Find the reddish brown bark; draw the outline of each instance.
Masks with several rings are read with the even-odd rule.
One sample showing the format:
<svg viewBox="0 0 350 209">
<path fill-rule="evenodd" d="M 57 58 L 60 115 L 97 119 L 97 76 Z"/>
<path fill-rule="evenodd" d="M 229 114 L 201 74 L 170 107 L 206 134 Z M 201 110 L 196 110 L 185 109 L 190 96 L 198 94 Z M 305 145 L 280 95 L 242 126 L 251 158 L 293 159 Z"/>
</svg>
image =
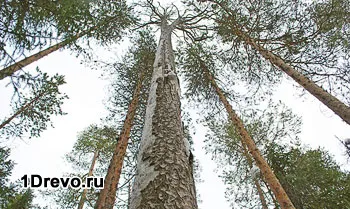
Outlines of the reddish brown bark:
<svg viewBox="0 0 350 209">
<path fill-rule="evenodd" d="M 255 178 L 254 183 L 257 188 L 258 193 L 262 206 L 263 209 L 268 209 L 267 203 L 262 189 L 261 188 L 259 181 L 256 179 Z"/>
<path fill-rule="evenodd" d="M 17 71 L 36 61 L 37 61 L 45 56 L 46 56 L 55 51 L 62 48 L 71 42 L 66 40 L 41 51 L 13 64 L 1 70 L 0 71 L 0 80 L 12 75 Z M 79 36 L 78 35 L 75 39 L 79 38 Z"/>
<path fill-rule="evenodd" d="M 126 152 L 131 129 L 133 124 L 134 118 L 138 103 L 140 93 L 142 85 L 143 75 L 141 75 L 133 94 L 132 102 L 129 105 L 127 114 L 124 122 L 123 127 L 116 146 L 113 155 L 106 175 L 104 187 L 101 192 L 96 203 L 95 209 L 113 209 L 116 198 L 116 193 L 122 169 L 124 157 Z"/>
<path fill-rule="evenodd" d="M 346 122 L 346 123 L 350 125 L 350 107 L 348 106 L 316 84 L 311 80 L 296 70 L 288 64 L 281 58 L 257 43 L 256 41 L 239 28 L 243 28 L 237 23 L 231 10 L 224 5 L 220 2 L 212 0 L 207 0 L 220 6 L 229 16 L 231 25 L 232 33 L 236 35 L 242 39 L 245 43 L 251 46 L 261 54 L 265 59 L 269 60 L 272 64 L 277 66 L 282 71 L 285 73 L 320 101 Z M 206 1 L 197 0 L 200 2 L 204 2 Z"/>
<path fill-rule="evenodd" d="M 243 32 L 238 30 L 234 30 L 237 35 L 242 38 L 245 42 L 251 46 L 261 54 L 265 59 L 269 60 L 272 64 L 277 66 L 282 71 L 285 73 L 295 81 L 302 86 L 310 93 L 330 109 L 337 115 L 341 118 L 348 124 L 350 125 L 350 108 L 338 99 L 326 91 L 321 87 L 316 84 L 311 80 L 296 70 L 291 66 L 284 61 L 283 59 L 278 56 L 267 50 L 262 46 L 256 43 L 254 39 L 251 38 Z"/>
<path fill-rule="evenodd" d="M 88 176 L 89 177 L 93 175 L 93 171 L 95 166 L 95 164 L 97 160 L 99 153 L 98 151 L 95 151 L 92 161 L 92 162 L 89 169 Z M 87 188 L 85 188 L 82 193 L 81 198 L 78 205 L 78 209 L 83 209 L 83 208 L 85 201 L 87 192 Z"/>
<path fill-rule="evenodd" d="M 224 95 L 222 91 L 218 86 L 215 80 L 203 62 L 201 62 L 201 66 L 204 73 L 210 81 L 212 85 L 217 93 L 222 103 L 223 103 L 231 121 L 240 135 L 241 136 L 242 144 L 245 144 L 247 147 L 249 152 L 255 161 L 256 164 L 259 168 L 263 177 L 264 177 L 279 203 L 282 209 L 295 209 L 290 199 L 277 178 L 270 167 L 261 154 L 254 141 L 251 137 L 248 132 L 245 128 L 243 123 L 239 117 L 235 112 Z"/>
<path fill-rule="evenodd" d="M 256 179 L 254 179 L 254 183 L 257 189 L 257 190 L 262 206 L 263 209 L 268 209 L 267 203 L 262 189 L 261 190 L 261 186 L 258 180 Z M 247 149 L 247 147 L 242 139 L 241 142 L 243 150 L 243 154 L 247 160 L 250 168 L 251 170 L 253 167 L 253 162 L 252 158 Z"/>
<path fill-rule="evenodd" d="M 68 39 L 56 44 L 28 57 L 13 64 L 1 70 L 0 71 L 0 80 L 12 75 L 17 71 L 42 58 L 50 54 L 51 53 L 56 51 L 75 41 L 81 37 L 97 29 L 98 27 L 99 26 L 95 26 L 84 32 L 79 33 L 76 35 Z M 108 20 L 106 23 L 100 25 L 102 26 L 106 24 L 108 24 Z M 112 18 L 110 21 L 114 20 Z"/>
</svg>

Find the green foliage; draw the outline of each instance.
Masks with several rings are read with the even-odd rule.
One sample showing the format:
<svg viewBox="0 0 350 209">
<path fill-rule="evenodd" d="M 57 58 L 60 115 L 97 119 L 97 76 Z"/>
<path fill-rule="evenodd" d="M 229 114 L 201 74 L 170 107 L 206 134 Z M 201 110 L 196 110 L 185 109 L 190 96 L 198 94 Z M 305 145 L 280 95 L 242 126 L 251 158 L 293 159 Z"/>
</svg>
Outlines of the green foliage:
<svg viewBox="0 0 350 209">
<path fill-rule="evenodd" d="M 214 76 L 218 74 L 217 71 L 215 59 L 216 58 L 214 55 L 217 50 L 214 46 L 206 48 L 202 44 L 196 44 L 190 45 L 185 48 L 181 47 L 178 48 L 178 56 L 179 54 L 178 62 L 180 66 L 181 71 L 181 75 L 183 76 L 186 83 L 186 90 L 185 97 L 196 101 L 200 103 L 206 101 L 210 103 L 214 103 L 218 101 L 218 97 L 207 75 L 203 72 L 206 68 Z"/>
<path fill-rule="evenodd" d="M 349 12 L 350 8 L 349 1 L 347 0 L 331 0 L 327 1 L 313 2 L 311 9 L 312 11 L 312 16 L 316 24 L 319 31 L 330 37 L 327 39 L 328 45 L 333 46 L 341 45 L 346 48 L 350 49 L 349 43 L 350 33 L 349 28 L 348 30 L 350 16 Z"/>
<path fill-rule="evenodd" d="M 272 93 L 272 85 L 279 82 L 279 76 L 267 69 L 265 70 L 263 62 L 259 63 L 261 74 L 257 75 L 251 68 L 255 63 L 243 57 L 241 57 L 247 65 L 239 61 L 235 55 L 231 54 L 230 50 L 219 49 L 226 47 L 208 42 L 195 43 L 184 45 L 178 48 L 178 63 L 181 70 L 181 74 L 186 85 L 186 90 L 185 94 L 186 98 L 198 105 L 205 105 L 204 109 L 210 113 L 209 117 L 213 116 L 223 108 L 222 103 L 219 98 L 214 86 L 212 84 L 206 71 L 210 73 L 218 86 L 232 105 L 236 104 L 241 105 L 251 106 L 259 103 Z"/>
<path fill-rule="evenodd" d="M 8 66 L 16 60 L 18 56 L 25 55 L 26 51 L 30 51 L 39 48 L 50 45 L 53 40 L 67 40 L 71 42 L 72 49 L 78 50 L 79 54 L 84 52 L 83 48 L 77 45 L 77 35 L 85 35 L 89 38 L 100 41 L 101 44 L 109 44 L 120 39 L 124 30 L 135 22 L 135 18 L 131 16 L 131 7 L 127 6 L 125 1 L 89 0 L 36 0 L 38 1 L 27 0 L 23 1 L 19 0 L 2 0 L 0 3 L 0 20 L 2 23 L 0 26 L 0 56 L 3 61 L 3 67 Z"/>
<path fill-rule="evenodd" d="M 291 199 L 296 208 L 350 208 L 350 202 L 349 198 L 350 193 L 350 173 L 342 171 L 329 153 L 321 149 L 303 151 L 300 147 L 289 149 L 277 144 L 271 144 L 268 150 L 267 157 L 272 168 Z"/>
<path fill-rule="evenodd" d="M 214 118 L 207 121 L 207 125 L 210 131 L 206 136 L 206 151 L 211 153 L 213 158 L 217 161 L 222 174 L 224 181 L 227 186 L 226 196 L 232 205 L 242 208 L 257 208 L 260 203 L 259 197 L 256 191 L 254 181 L 255 179 L 251 172 L 251 166 L 245 154 L 241 141 L 241 137 L 231 123 L 229 123 L 225 120 L 220 118 Z M 254 140 L 262 155 L 266 157 L 267 151 L 271 143 L 281 144 L 281 146 L 291 147 L 299 145 L 298 136 L 301 124 L 300 118 L 293 114 L 290 109 L 286 108 L 283 104 L 276 104 L 270 103 L 267 109 L 260 111 L 256 110 L 250 111 L 246 111 L 241 113 L 245 127 Z M 270 202 L 272 204 L 270 197 L 266 197 Z M 268 190 L 263 187 L 266 192 Z M 249 153 L 248 156 L 252 158 Z"/>
<path fill-rule="evenodd" d="M 19 94 L 19 98 L 18 102 L 15 102 L 14 111 L 13 115 L 2 121 L 0 133 L 4 136 L 22 137 L 24 133 L 29 133 L 31 137 L 39 137 L 41 132 L 47 129 L 48 122 L 52 127 L 51 115 L 62 115 L 66 114 L 61 109 L 64 99 L 68 99 L 67 95 L 63 94 L 59 91 L 59 86 L 65 83 L 63 76 L 57 74 L 52 77 L 50 77 L 45 73 L 38 72 L 37 77 L 33 80 L 27 80 L 30 91 L 28 92 L 16 92 Z"/>
<path fill-rule="evenodd" d="M 233 64 L 239 67 L 243 60 L 248 61 L 248 65 L 254 66 L 250 69 L 258 76 L 262 75 L 258 63 L 263 59 L 256 50 L 249 46 L 239 34 L 242 33 L 250 37 L 258 44 L 262 46 L 267 50 L 282 58 L 285 62 L 303 74 L 311 78 L 313 81 L 344 101 L 350 103 L 347 96 L 350 91 L 349 66 L 349 24 L 348 17 L 349 5 L 349 0 L 316 1 L 310 2 L 289 0 L 287 1 L 277 1 L 273 0 L 263 1 L 258 0 L 254 1 L 246 1 L 242 2 L 234 0 L 228 1 L 215 1 L 216 9 L 218 15 L 216 16 L 217 34 L 223 41 L 232 46 Z M 270 63 L 264 63 L 261 67 L 273 69 Z M 273 73 L 271 77 L 274 78 L 276 73 Z M 333 24 L 336 20 L 337 24 Z"/>
<path fill-rule="evenodd" d="M 11 175 L 14 164 L 13 160 L 8 159 L 10 155 L 10 149 L 4 147 L 0 147 L 0 208 L 5 209 L 21 209 L 38 208 L 31 203 L 34 197 L 33 191 L 29 189 L 26 190 L 22 189 L 20 185 L 16 184 L 10 183 L 8 177 Z"/>
<path fill-rule="evenodd" d="M 74 172 L 66 175 L 68 177 L 78 177 L 84 180 L 87 176 L 95 153 L 98 154 L 95 162 L 95 166 L 93 170 L 93 176 L 104 177 L 117 142 L 118 137 L 118 133 L 116 129 L 108 126 L 103 126 L 91 125 L 78 134 L 77 140 L 74 145 L 72 151 L 65 156 L 67 162 L 74 168 Z M 46 190 L 41 192 L 46 198 L 50 196 L 58 206 L 62 208 L 76 208 L 80 200 L 81 195 L 83 191 L 83 188 L 78 189 L 66 188 L 59 188 L 52 190 Z M 87 196 L 85 203 L 91 208 L 93 208 L 98 196 L 98 191 L 91 187 L 87 192 Z"/>
<path fill-rule="evenodd" d="M 76 170 L 84 173 L 88 172 L 91 162 L 93 154 L 96 152 L 98 153 L 98 160 L 101 165 L 105 165 L 108 164 L 118 139 L 118 133 L 116 129 L 108 126 L 104 126 L 100 127 L 96 125 L 91 125 L 78 134 L 77 140 L 74 145 L 72 151 L 66 155 L 66 160 L 74 166 Z M 105 168 L 107 166 L 102 166 Z"/>
</svg>

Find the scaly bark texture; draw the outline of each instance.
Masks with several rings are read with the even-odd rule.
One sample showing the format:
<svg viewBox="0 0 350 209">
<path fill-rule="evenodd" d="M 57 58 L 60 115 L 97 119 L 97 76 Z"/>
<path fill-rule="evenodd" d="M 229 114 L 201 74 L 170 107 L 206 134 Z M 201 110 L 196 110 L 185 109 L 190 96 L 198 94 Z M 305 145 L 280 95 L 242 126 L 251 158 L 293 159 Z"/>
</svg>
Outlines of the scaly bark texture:
<svg viewBox="0 0 350 209">
<path fill-rule="evenodd" d="M 276 197 L 282 209 L 295 209 L 290 199 L 277 178 L 270 167 L 261 154 L 256 145 L 254 141 L 251 137 L 248 132 L 245 128 L 243 123 L 239 117 L 235 112 L 224 95 L 222 91 L 218 86 L 214 78 L 203 62 L 201 62 L 201 66 L 204 73 L 210 81 L 212 85 L 219 97 L 222 103 L 223 103 L 231 121 L 240 135 L 241 136 L 242 144 L 247 146 L 249 152 L 254 159 L 256 164 L 259 168 L 263 176 Z"/>
<path fill-rule="evenodd" d="M 61 42 L 46 49 L 39 52 L 28 57 L 9 66 L 1 70 L 0 71 L 0 80 L 12 75 L 17 71 L 36 61 L 37 61 L 45 56 L 46 56 L 55 51 L 62 48 L 71 42 L 72 41 L 65 41 Z M 78 38 L 77 36 L 76 40 Z"/>
<path fill-rule="evenodd" d="M 142 87 L 143 73 L 141 73 L 140 77 L 137 84 L 133 94 L 133 97 L 129 105 L 128 110 L 123 126 L 122 130 L 115 148 L 105 179 L 104 187 L 100 193 L 95 208 L 98 209 L 113 209 L 116 198 L 116 193 L 123 165 L 124 158 L 126 153 L 128 142 L 130 136 L 130 132 L 132 127 L 139 99 L 140 92 Z"/>
<path fill-rule="evenodd" d="M 95 164 L 99 155 L 99 152 L 97 151 L 95 151 L 91 164 L 89 169 L 88 176 L 89 177 L 93 175 L 93 171 L 95 166 Z M 82 193 L 78 206 L 78 209 L 83 209 L 83 208 L 85 201 L 87 192 L 87 188 L 85 188 Z"/>
<path fill-rule="evenodd" d="M 184 136 L 181 118 L 180 97 L 180 90 L 179 81 L 175 69 L 174 58 L 171 40 L 171 34 L 178 21 L 174 21 L 170 26 L 164 17 L 161 22 L 161 34 L 154 64 L 154 70 L 152 76 L 150 91 L 146 111 L 145 123 L 138 157 L 136 174 L 134 184 L 132 189 L 130 209 L 197 209 L 197 205 L 192 170 L 190 161 L 190 147 L 188 142 Z"/>
</svg>

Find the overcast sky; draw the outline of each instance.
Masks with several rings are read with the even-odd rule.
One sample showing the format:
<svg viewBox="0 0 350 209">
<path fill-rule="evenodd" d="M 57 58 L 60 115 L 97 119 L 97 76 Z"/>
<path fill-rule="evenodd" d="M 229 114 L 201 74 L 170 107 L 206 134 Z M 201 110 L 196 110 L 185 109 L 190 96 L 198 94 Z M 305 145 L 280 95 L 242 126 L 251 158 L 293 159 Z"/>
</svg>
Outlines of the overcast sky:
<svg viewBox="0 0 350 209">
<path fill-rule="evenodd" d="M 69 171 L 69 166 L 63 162 L 63 155 L 70 151 L 76 139 L 77 133 L 92 123 L 99 123 L 100 118 L 106 114 L 103 103 L 106 98 L 107 82 L 99 78 L 101 72 L 91 70 L 80 64 L 80 60 L 78 59 L 68 51 L 54 53 L 29 66 L 28 69 L 33 69 L 38 65 L 42 71 L 52 74 L 59 73 L 65 75 L 67 83 L 60 90 L 69 95 L 70 99 L 65 102 L 63 110 L 69 114 L 62 116 L 54 117 L 53 121 L 55 128 L 50 128 L 42 133 L 41 138 L 28 140 L 24 138 L 23 140 L 18 139 L 12 140 L 8 143 L 12 149 L 11 158 L 17 163 L 13 171 L 12 180 L 16 180 L 27 174 L 39 174 L 43 177 L 60 177 L 63 173 Z M 321 146 L 335 155 L 338 162 L 349 168 L 342 153 L 343 149 L 335 137 L 344 138 L 350 137 L 350 128 L 336 116 L 328 110 L 321 104 L 311 97 L 307 95 L 301 98 L 299 97 L 300 89 L 294 88 L 292 81 L 284 81 L 276 93 L 275 97 L 276 101 L 280 99 L 297 114 L 303 117 L 303 125 L 302 129 L 301 140 L 313 147 Z M 194 136 L 195 148 L 195 155 L 199 160 L 202 167 L 201 177 L 205 181 L 197 186 L 203 203 L 199 206 L 203 209 L 210 209 L 214 207 L 225 209 L 229 208 L 229 204 L 224 200 L 224 186 L 214 170 L 216 166 L 209 156 L 205 154 L 203 149 L 204 143 L 205 129 L 200 125 L 196 125 L 196 135 Z M 11 89 L 3 86 L 9 81 L 5 79 L 0 84 L 0 93 L 1 101 L 0 106 L 2 119 L 9 114 L 9 108 L 8 103 L 11 93 Z"/>
<path fill-rule="evenodd" d="M 12 180 L 16 180 L 27 174 L 38 174 L 44 177 L 61 177 L 63 173 L 69 170 L 69 166 L 63 161 L 63 155 L 71 150 L 76 138 L 77 133 L 93 123 L 99 123 L 100 119 L 106 114 L 103 103 L 106 98 L 106 94 L 108 82 L 99 79 L 101 72 L 91 70 L 80 64 L 80 60 L 68 51 L 54 53 L 29 66 L 28 70 L 32 70 L 38 65 L 42 71 L 52 75 L 56 73 L 64 75 L 67 83 L 61 87 L 61 91 L 66 93 L 70 98 L 63 106 L 63 110 L 69 114 L 63 116 L 53 117 L 54 128 L 49 127 L 40 138 L 28 140 L 24 138 L 12 140 L 6 143 L 12 150 L 11 159 L 15 161 L 16 165 L 13 171 Z M 275 101 L 281 100 L 285 104 L 292 109 L 294 113 L 302 117 L 303 121 L 302 132 L 300 136 L 301 140 L 314 148 L 320 146 L 331 152 L 343 167 L 349 169 L 349 164 L 345 160 L 342 147 L 335 137 L 336 136 L 341 139 L 350 138 L 350 127 L 343 122 L 323 105 L 307 94 L 300 99 L 300 89 L 293 87 L 293 82 L 285 79 L 274 96 Z M 230 208 L 224 197 L 225 187 L 214 170 L 217 166 L 203 150 L 205 130 L 201 125 L 196 125 L 196 135 L 194 136 L 195 154 L 202 167 L 201 177 L 205 181 L 197 186 L 202 201 L 200 209 L 210 209 L 215 208 L 226 209 Z M 5 79 L 0 82 L 0 121 L 11 113 L 9 105 L 12 89 L 4 87 L 9 80 Z"/>
</svg>

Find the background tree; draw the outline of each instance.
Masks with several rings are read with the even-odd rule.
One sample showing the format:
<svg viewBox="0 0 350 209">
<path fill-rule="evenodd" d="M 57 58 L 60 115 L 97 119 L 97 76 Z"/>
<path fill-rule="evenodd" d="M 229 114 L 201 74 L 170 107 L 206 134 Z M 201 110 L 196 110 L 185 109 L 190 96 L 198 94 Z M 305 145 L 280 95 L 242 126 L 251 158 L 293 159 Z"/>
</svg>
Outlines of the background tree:
<svg viewBox="0 0 350 209">
<path fill-rule="evenodd" d="M 181 60 L 185 75 L 191 83 L 190 84 L 194 90 L 194 97 L 198 96 L 198 89 L 194 89 L 199 86 L 206 89 L 204 95 L 207 100 L 222 103 L 231 122 L 241 137 L 241 141 L 243 149 L 250 153 L 251 157 L 254 159 L 255 165 L 257 165 L 282 208 L 294 208 L 293 204 L 280 183 L 276 176 L 273 172 L 259 149 L 256 145 L 256 143 L 246 128 L 244 123 L 241 118 L 236 112 L 225 95 L 224 91 L 220 88 L 216 82 L 216 79 L 213 72 L 218 72 L 219 65 L 216 64 L 214 56 L 215 53 L 207 51 L 199 44 L 194 44 L 185 49 L 184 55 Z M 201 75 L 202 83 L 198 85 L 197 77 L 193 77 L 194 74 Z"/>
<path fill-rule="evenodd" d="M 350 176 L 349 172 L 342 171 L 340 167 L 329 153 L 319 148 L 314 150 L 310 149 L 305 149 L 301 147 L 297 147 L 290 149 L 277 144 L 273 144 L 268 148 L 267 155 L 276 174 L 278 176 L 297 208 L 317 208 L 321 207 L 326 208 L 346 208 L 350 207 L 350 202 L 347 197 L 350 195 Z"/>
<path fill-rule="evenodd" d="M 3 21 L 4 23 L 0 29 L 4 31 L 2 38 L 4 57 L 8 56 L 8 60 L 4 62 L 4 67 L 9 66 L 0 71 L 0 79 L 11 75 L 16 71 L 50 53 L 68 45 L 73 46 L 72 48 L 78 49 L 79 53 L 83 52 L 81 47 L 76 45 L 77 39 L 84 35 L 88 38 L 92 37 L 104 44 L 107 44 L 120 39 L 123 30 L 134 22 L 130 14 L 130 9 L 125 3 L 125 1 L 104 2 L 104 0 L 92 1 L 83 1 L 79 0 L 69 1 L 28 1 L 22 4 L 21 1 L 12 0 L 3 2 L 3 6 L 1 10 Z M 13 63 L 15 54 L 24 54 L 24 50 L 30 50 L 47 45 L 47 39 L 51 40 L 52 36 L 63 41 L 51 47 L 10 66 L 9 63 Z M 12 55 L 4 50 L 6 45 L 14 48 Z"/>
<path fill-rule="evenodd" d="M 130 48 L 128 54 L 124 57 L 122 62 L 113 65 L 115 69 L 115 76 L 119 78 L 113 82 L 113 95 L 110 101 L 114 101 L 109 109 L 113 115 L 108 118 L 113 119 L 116 115 L 117 110 L 118 112 L 124 115 L 126 113 L 125 118 L 121 124 L 120 122 L 121 131 L 111 160 L 105 180 L 105 186 L 102 190 L 97 201 L 96 208 L 113 208 L 115 202 L 117 189 L 122 171 L 123 163 L 124 162 L 128 146 L 133 147 L 132 150 L 139 146 L 139 136 L 141 135 L 135 132 L 141 131 L 143 124 L 143 119 L 145 112 L 145 106 L 151 75 L 156 46 L 154 38 L 150 33 L 150 31 L 140 31 L 138 36 L 133 40 L 134 46 Z M 130 156 L 131 158 L 124 168 L 130 169 L 134 170 L 135 164 L 135 156 Z M 135 151 L 128 154 L 135 155 Z M 135 124 L 140 126 L 133 128 Z M 144 96 L 140 94 L 144 92 Z M 132 140 L 128 140 L 131 136 Z"/>
<path fill-rule="evenodd" d="M 350 125 L 350 107 L 343 103 L 345 97 L 341 97 L 342 101 L 332 95 L 311 79 L 303 72 L 317 72 L 324 71 L 320 74 L 327 74 L 326 76 L 342 80 L 342 84 L 339 89 L 347 91 L 349 83 L 340 78 L 349 74 L 343 60 L 346 56 L 348 49 L 346 45 L 341 44 L 331 45 L 327 44 L 329 36 L 325 36 L 325 33 L 318 31 L 317 25 L 311 16 L 315 13 L 309 11 L 311 6 L 301 2 L 289 1 L 284 2 L 264 1 L 249 1 L 244 4 L 240 4 L 234 1 L 210 1 L 215 3 L 213 7 L 217 9 L 218 16 L 213 17 L 217 23 L 217 31 L 224 41 L 231 43 L 234 41 L 233 47 L 238 49 L 250 48 L 257 53 L 250 56 L 260 56 L 266 59 L 293 79 Z M 331 85 L 330 90 L 339 83 L 325 79 Z M 343 22 L 343 26 L 346 26 L 347 22 Z M 330 36 L 334 38 L 337 36 Z"/>
<path fill-rule="evenodd" d="M 65 156 L 66 161 L 73 167 L 74 171 L 75 172 L 67 174 L 68 177 L 78 176 L 83 180 L 90 176 L 103 177 L 106 173 L 109 160 L 112 155 L 114 146 L 117 142 L 118 133 L 116 129 L 108 126 L 97 126 L 94 123 L 78 134 L 77 140 L 74 145 L 72 151 Z M 50 191 L 42 191 L 43 195 L 52 198 L 56 204 L 63 208 L 83 208 L 85 203 L 88 208 L 94 208 L 94 206 L 98 196 L 98 190 L 93 188 L 85 189 L 81 188 L 77 190 L 72 188 L 61 188 Z"/>
<path fill-rule="evenodd" d="M 317 149 L 313 150 L 302 146 L 298 138 L 301 122 L 291 111 L 280 105 L 270 105 L 268 109 L 263 111 L 249 111 L 245 113 L 247 128 L 253 137 L 259 139 L 257 144 L 296 208 L 319 208 L 320 206 L 326 208 L 347 208 L 350 202 L 344 199 L 348 194 L 348 183 L 349 173 L 342 171 L 329 154 L 321 149 Z M 249 208 L 258 207 L 259 200 L 254 183 L 254 178 L 258 178 L 261 183 L 263 191 L 267 202 L 270 207 L 274 206 L 280 208 L 270 194 L 270 188 L 264 183 L 266 181 L 260 173 L 254 173 L 254 170 L 249 168 L 249 163 L 242 151 L 240 143 L 239 135 L 232 126 L 224 120 L 219 120 L 208 120 L 208 126 L 210 130 L 206 140 L 206 148 L 219 163 L 223 178 L 227 186 L 226 198 L 234 205 L 238 204 L 240 208 Z"/>
<path fill-rule="evenodd" d="M 0 207 L 4 209 L 10 209 L 17 208 L 19 209 L 40 208 L 32 203 L 34 197 L 32 189 L 23 189 L 21 185 L 17 182 L 18 183 L 11 183 L 8 179 L 12 172 L 14 166 L 14 162 L 9 159 L 10 153 L 10 149 L 5 147 L 0 147 Z"/>
<path fill-rule="evenodd" d="M 0 126 L 0 133 L 4 136 L 21 137 L 25 133 L 29 131 L 30 137 L 39 137 L 42 131 L 46 130 L 47 126 L 51 119 L 51 115 L 65 115 L 61 108 L 64 100 L 68 98 L 67 96 L 59 91 L 59 86 L 65 83 L 63 76 L 57 74 L 50 78 L 46 73 L 41 73 L 39 70 L 36 80 L 32 80 L 28 85 L 30 86 L 30 92 L 26 92 L 18 93 L 19 102 L 14 103 L 14 114 L 3 121 Z"/>
</svg>

